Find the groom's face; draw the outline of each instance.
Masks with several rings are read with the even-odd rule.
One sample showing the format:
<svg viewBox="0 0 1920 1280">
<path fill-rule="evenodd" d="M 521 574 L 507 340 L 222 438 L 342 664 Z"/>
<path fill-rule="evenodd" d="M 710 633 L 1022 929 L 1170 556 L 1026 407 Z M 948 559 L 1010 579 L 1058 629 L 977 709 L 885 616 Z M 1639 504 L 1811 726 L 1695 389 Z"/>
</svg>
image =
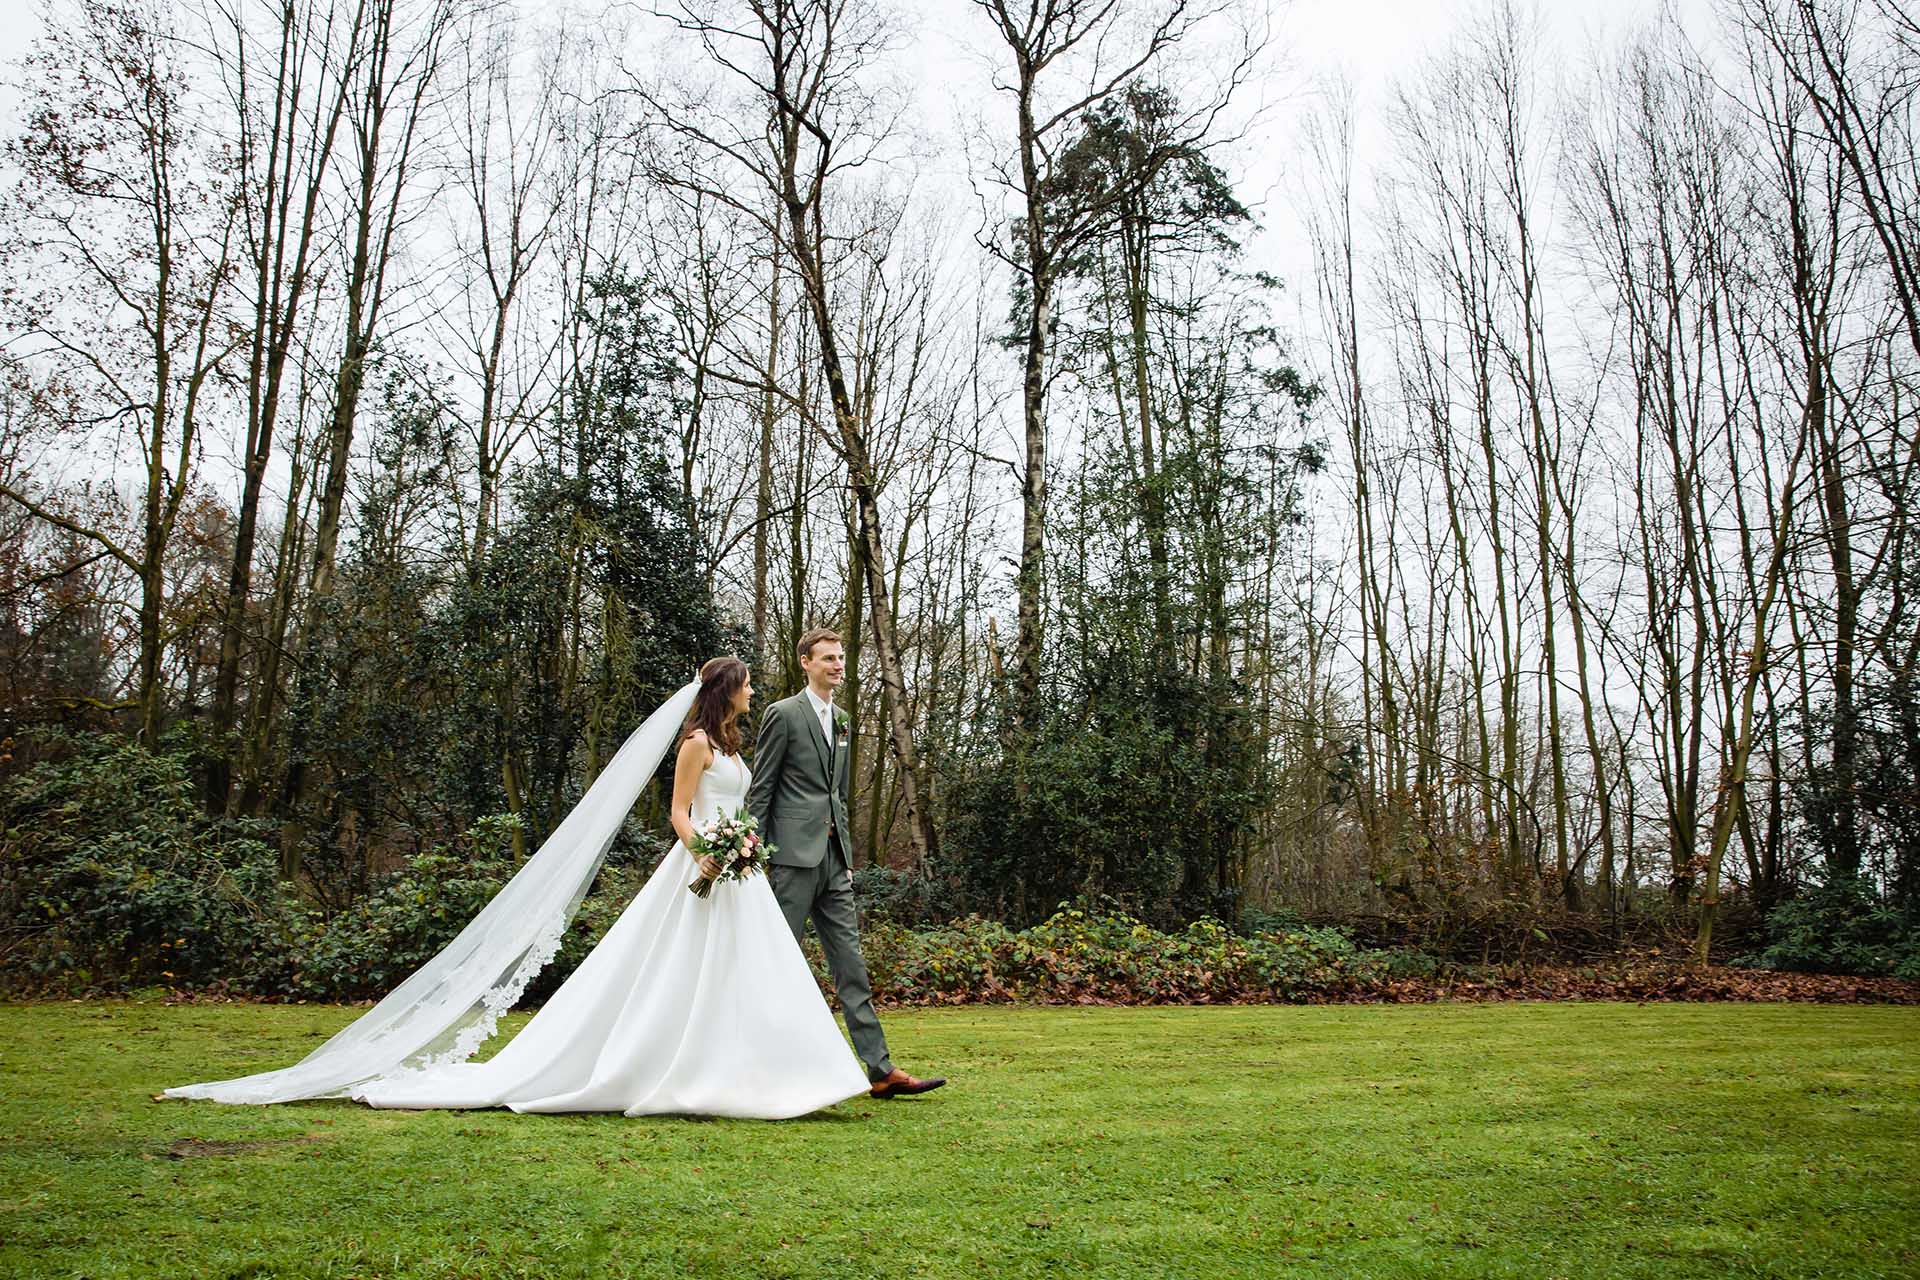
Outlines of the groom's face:
<svg viewBox="0 0 1920 1280">
<path fill-rule="evenodd" d="M 810 685 L 832 689 L 837 688 L 844 676 L 845 660 L 844 646 L 839 641 L 822 641 L 814 645 L 809 656 L 801 661 Z"/>
</svg>

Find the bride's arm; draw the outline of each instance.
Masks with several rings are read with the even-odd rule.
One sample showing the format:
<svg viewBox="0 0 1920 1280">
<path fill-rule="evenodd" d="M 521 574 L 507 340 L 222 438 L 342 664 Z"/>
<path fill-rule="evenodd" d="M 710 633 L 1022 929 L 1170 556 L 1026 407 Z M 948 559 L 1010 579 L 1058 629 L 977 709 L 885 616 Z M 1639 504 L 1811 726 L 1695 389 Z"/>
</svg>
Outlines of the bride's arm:
<svg viewBox="0 0 1920 1280">
<path fill-rule="evenodd" d="M 691 817 L 691 808 L 701 775 L 711 765 L 713 752 L 703 732 L 697 730 L 682 741 L 676 760 L 670 818 L 674 830 L 682 843 L 691 846 L 696 833 Z"/>
</svg>

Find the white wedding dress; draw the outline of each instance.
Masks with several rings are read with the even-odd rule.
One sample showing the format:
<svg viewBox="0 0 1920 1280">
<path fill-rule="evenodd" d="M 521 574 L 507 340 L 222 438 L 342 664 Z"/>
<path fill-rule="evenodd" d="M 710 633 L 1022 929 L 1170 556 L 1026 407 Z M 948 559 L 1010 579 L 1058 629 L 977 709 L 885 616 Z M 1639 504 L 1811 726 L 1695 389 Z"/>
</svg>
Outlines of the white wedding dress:
<svg viewBox="0 0 1920 1280">
<path fill-rule="evenodd" d="M 509 1108 L 517 1112 L 621 1112 L 630 1116 L 667 1113 L 774 1119 L 799 1116 L 868 1091 L 869 1082 L 828 1007 L 764 875 L 716 884 L 704 900 L 687 890 L 699 871 L 685 845 L 677 840 L 648 881 L 585 960 L 516 1036 L 488 1060 L 395 1070 L 353 1087 L 347 1096 L 379 1108 Z M 718 755 L 699 781 L 691 809 L 695 826 L 742 806 L 751 774 L 739 757 Z"/>
</svg>

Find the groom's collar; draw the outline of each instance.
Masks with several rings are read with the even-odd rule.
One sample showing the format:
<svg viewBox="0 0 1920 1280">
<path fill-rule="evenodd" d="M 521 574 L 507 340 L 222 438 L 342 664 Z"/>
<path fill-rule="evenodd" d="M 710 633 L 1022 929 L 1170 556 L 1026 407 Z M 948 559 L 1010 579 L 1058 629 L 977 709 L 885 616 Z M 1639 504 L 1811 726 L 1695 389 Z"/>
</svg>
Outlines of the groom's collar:
<svg viewBox="0 0 1920 1280">
<path fill-rule="evenodd" d="M 813 709 L 816 716 L 822 711 L 826 710 L 832 706 L 831 700 L 821 700 L 809 684 L 803 687 L 803 694 Z"/>
</svg>

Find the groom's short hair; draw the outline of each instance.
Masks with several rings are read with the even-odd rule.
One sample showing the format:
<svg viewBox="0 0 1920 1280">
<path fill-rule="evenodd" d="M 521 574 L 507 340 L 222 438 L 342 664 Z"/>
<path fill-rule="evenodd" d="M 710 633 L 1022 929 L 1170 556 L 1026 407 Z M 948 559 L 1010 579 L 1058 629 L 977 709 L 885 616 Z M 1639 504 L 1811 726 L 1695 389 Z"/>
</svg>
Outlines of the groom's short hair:
<svg viewBox="0 0 1920 1280">
<path fill-rule="evenodd" d="M 843 643 L 842 638 L 838 632 L 830 628 L 821 627 L 807 631 L 800 638 L 797 646 L 798 656 L 803 661 L 811 657 L 812 651 L 816 645 L 826 642 Z"/>
</svg>

